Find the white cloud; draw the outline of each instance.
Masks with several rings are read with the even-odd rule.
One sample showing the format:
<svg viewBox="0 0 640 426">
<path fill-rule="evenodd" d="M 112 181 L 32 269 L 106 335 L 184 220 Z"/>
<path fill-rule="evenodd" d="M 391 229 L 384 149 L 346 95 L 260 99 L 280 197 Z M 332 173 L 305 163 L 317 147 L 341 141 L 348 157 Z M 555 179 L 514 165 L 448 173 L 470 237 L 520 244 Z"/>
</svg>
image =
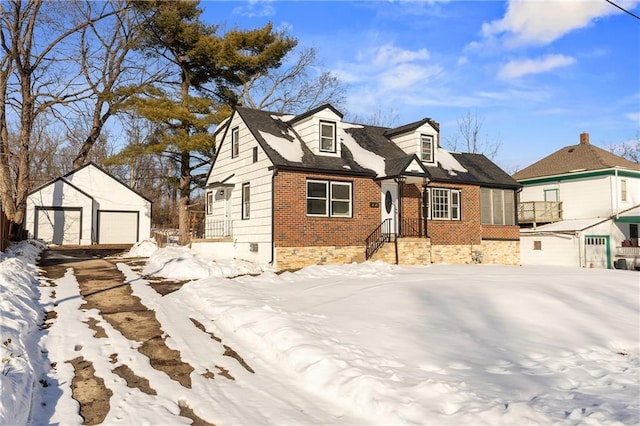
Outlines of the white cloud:
<svg viewBox="0 0 640 426">
<path fill-rule="evenodd" d="M 640 112 L 633 112 L 625 114 L 625 117 L 639 125 L 640 125 Z"/>
<path fill-rule="evenodd" d="M 437 65 L 431 66 L 423 66 L 411 64 L 401 64 L 380 74 L 378 80 L 382 88 L 386 90 L 408 89 L 415 90 L 416 86 L 424 83 L 436 77 L 443 72 L 443 68 Z"/>
<path fill-rule="evenodd" d="M 426 48 L 411 50 L 400 48 L 392 44 L 382 44 L 384 45 L 359 50 L 354 56 L 353 62 L 341 62 L 333 72 L 343 81 L 352 85 L 366 85 L 380 94 L 403 88 L 408 88 L 416 84 L 426 84 L 443 72 L 442 68 L 430 61 L 430 54 Z"/>
<path fill-rule="evenodd" d="M 510 0 L 506 14 L 502 19 L 483 24 L 482 33 L 488 39 L 495 37 L 503 37 L 506 46 L 513 47 L 524 45 L 543 45 L 551 42 L 574 30 L 588 26 L 598 18 L 623 12 L 605 1 L 563 0 L 535 1 L 524 1 Z M 622 1 L 618 3 L 625 8 L 633 8 L 639 1 Z"/>
<path fill-rule="evenodd" d="M 430 59 L 430 55 L 427 49 L 423 48 L 416 51 L 406 50 L 390 44 L 385 45 L 380 47 L 374 60 L 374 64 L 381 66 L 385 66 L 410 62 L 421 60 L 426 60 Z"/>
<path fill-rule="evenodd" d="M 535 59 L 516 60 L 510 61 L 502 67 L 498 74 L 498 77 L 508 79 L 521 77 L 530 74 L 536 74 L 546 72 L 561 67 L 570 66 L 576 62 L 575 58 L 559 54 L 554 55 L 549 55 Z"/>
</svg>

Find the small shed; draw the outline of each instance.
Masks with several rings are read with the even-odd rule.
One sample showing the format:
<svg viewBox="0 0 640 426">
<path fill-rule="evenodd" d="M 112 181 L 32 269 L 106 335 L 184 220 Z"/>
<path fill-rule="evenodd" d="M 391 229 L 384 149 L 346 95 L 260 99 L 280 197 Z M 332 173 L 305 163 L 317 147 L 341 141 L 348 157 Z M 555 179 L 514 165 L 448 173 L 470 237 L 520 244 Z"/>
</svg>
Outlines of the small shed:
<svg viewBox="0 0 640 426">
<path fill-rule="evenodd" d="M 42 240 L 50 244 L 63 245 L 114 244 L 132 244 L 150 237 L 152 205 L 151 201 L 127 186 L 94 163 L 89 163 L 84 166 L 54 180 L 34 190 L 28 195 L 25 227 L 30 237 Z"/>
</svg>

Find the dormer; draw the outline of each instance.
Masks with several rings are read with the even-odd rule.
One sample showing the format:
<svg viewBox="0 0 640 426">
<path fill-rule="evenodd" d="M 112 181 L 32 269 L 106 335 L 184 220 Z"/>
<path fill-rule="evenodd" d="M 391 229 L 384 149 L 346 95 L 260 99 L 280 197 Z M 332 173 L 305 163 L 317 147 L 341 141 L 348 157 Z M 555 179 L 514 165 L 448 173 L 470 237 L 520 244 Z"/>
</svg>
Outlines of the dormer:
<svg viewBox="0 0 640 426">
<path fill-rule="evenodd" d="M 343 114 L 329 104 L 325 104 L 294 117 L 288 122 L 308 147 L 315 155 L 341 157 L 342 123 Z"/>
<path fill-rule="evenodd" d="M 423 118 L 425 119 L 395 128 L 386 130 L 384 135 L 409 155 L 416 154 L 425 166 L 437 166 L 437 150 L 439 143 L 439 124 L 430 118 Z"/>
</svg>

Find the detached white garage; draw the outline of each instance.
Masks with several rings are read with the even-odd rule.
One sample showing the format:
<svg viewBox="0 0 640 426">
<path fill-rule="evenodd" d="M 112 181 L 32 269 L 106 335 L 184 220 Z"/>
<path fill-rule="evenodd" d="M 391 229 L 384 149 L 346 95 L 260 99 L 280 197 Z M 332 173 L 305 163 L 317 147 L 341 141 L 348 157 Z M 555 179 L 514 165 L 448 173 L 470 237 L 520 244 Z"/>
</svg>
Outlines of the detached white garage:
<svg viewBox="0 0 640 426">
<path fill-rule="evenodd" d="M 50 244 L 63 245 L 114 244 L 132 244 L 150 237 L 151 221 L 151 202 L 119 181 L 94 163 L 89 163 L 81 168 L 56 179 L 31 192 L 27 200 L 26 228 L 30 237 L 42 240 Z"/>
</svg>

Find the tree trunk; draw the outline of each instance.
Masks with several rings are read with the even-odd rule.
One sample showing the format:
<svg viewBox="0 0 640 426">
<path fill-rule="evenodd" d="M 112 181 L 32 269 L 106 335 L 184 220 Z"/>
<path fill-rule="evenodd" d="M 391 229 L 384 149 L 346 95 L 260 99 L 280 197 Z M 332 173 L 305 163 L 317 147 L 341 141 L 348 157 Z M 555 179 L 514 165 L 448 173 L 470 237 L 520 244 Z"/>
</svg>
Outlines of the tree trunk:
<svg viewBox="0 0 640 426">
<path fill-rule="evenodd" d="M 96 106 L 92 121 L 92 130 L 83 143 L 76 157 L 73 162 L 73 169 L 75 170 L 81 167 L 86 163 L 91 149 L 95 144 L 99 137 L 106 121 L 111 116 L 111 112 L 108 110 L 104 115 L 100 116 L 100 110 L 102 106 L 102 103 L 97 103 Z"/>
<path fill-rule="evenodd" d="M 179 201 L 179 245 L 187 245 L 190 241 L 190 226 L 189 207 L 191 187 L 190 161 L 191 157 L 188 151 L 181 154 L 181 171 L 179 187 L 180 194 Z"/>
</svg>

